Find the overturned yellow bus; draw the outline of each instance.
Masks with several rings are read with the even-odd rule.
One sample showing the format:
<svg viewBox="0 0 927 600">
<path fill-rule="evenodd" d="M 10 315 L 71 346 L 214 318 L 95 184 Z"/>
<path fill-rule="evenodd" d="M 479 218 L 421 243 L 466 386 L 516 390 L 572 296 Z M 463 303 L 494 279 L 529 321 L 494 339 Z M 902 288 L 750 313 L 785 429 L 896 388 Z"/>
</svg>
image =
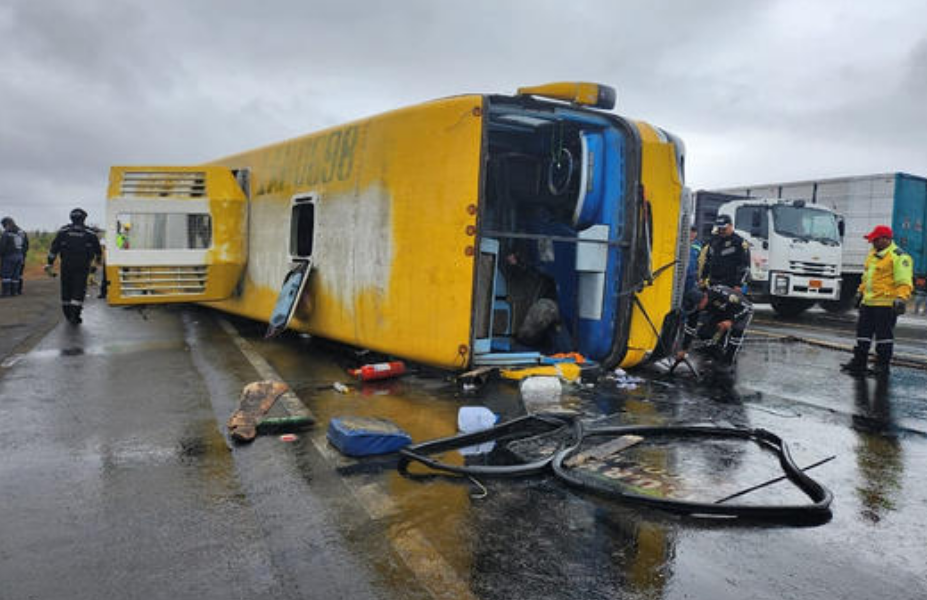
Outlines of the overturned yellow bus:
<svg viewBox="0 0 927 600">
<path fill-rule="evenodd" d="M 608 366 L 630 366 L 666 353 L 677 322 L 674 310 L 681 297 L 689 215 L 683 177 L 684 149 L 679 139 L 656 127 L 614 115 L 614 90 L 597 84 L 563 83 L 519 89 L 516 95 L 462 95 L 404 108 L 197 166 L 112 167 L 107 201 L 108 301 L 112 304 L 194 302 L 269 323 L 283 302 L 281 288 L 290 283 L 287 325 L 291 329 L 431 365 L 455 370 L 522 360 L 532 351 L 514 337 L 540 287 L 554 300 L 571 349 Z"/>
</svg>

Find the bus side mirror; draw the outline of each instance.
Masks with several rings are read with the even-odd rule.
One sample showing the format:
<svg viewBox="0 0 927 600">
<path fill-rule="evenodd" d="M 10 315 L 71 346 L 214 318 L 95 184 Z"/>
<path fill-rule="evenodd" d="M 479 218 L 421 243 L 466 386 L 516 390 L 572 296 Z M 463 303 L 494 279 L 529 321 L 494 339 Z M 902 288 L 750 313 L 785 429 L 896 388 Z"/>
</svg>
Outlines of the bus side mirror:
<svg viewBox="0 0 927 600">
<path fill-rule="evenodd" d="M 842 218 L 838 218 L 837 227 L 840 238 L 843 238 L 845 234 L 845 220 L 841 217 Z"/>
</svg>

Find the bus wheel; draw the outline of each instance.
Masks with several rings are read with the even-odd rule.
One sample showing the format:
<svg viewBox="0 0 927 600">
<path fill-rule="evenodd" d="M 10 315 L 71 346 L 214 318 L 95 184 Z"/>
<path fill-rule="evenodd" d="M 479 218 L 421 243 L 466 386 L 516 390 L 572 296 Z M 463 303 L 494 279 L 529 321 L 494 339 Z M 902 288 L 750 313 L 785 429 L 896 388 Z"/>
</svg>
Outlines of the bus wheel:
<svg viewBox="0 0 927 600">
<path fill-rule="evenodd" d="M 783 298 L 773 297 L 771 300 L 771 305 L 773 309 L 779 316 L 788 317 L 796 316 L 803 312 L 812 306 L 815 302 L 809 300 L 790 298 Z"/>
</svg>

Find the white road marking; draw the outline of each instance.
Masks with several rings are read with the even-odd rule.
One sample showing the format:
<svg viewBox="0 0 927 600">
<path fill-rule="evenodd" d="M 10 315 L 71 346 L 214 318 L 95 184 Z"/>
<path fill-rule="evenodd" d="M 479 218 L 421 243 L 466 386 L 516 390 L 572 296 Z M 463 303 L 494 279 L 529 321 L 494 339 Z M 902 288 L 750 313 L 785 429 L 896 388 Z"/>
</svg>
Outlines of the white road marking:
<svg viewBox="0 0 927 600">
<path fill-rule="evenodd" d="M 436 599 L 476 600 L 469 585 L 443 557 L 417 528 L 390 527 L 390 541 L 395 551 L 426 590 Z M 342 481 L 370 519 L 375 521 L 395 515 L 399 510 L 391 497 L 382 490 L 380 485 L 374 483 L 359 485 L 342 477 Z M 250 345 L 226 319 L 218 318 L 220 325 L 262 378 L 286 383 L 276 370 Z M 329 445 L 324 431 L 308 436 L 313 445 L 323 458 L 333 466 L 342 466 L 349 463 Z M 288 412 L 292 403 L 298 405 L 297 411 L 307 410 L 292 392 L 288 391 L 277 401 L 285 401 Z"/>
</svg>

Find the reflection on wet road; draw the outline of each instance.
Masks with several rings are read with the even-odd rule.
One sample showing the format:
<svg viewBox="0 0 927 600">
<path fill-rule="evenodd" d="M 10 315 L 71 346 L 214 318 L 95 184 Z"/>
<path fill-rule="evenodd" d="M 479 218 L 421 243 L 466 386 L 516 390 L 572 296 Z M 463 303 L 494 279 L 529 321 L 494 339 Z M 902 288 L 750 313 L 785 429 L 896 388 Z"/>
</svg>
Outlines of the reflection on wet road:
<svg viewBox="0 0 927 600">
<path fill-rule="evenodd" d="M 414 527 L 458 577 L 458 581 L 480 598 L 610 598 L 743 597 L 780 598 L 787 589 L 801 590 L 802 598 L 831 597 L 835 588 L 847 591 L 843 597 L 908 597 L 911 589 L 927 589 L 927 581 L 915 548 L 925 532 L 927 489 L 916 468 L 927 456 L 927 403 L 923 399 L 925 372 L 897 368 L 889 386 L 839 375 L 840 353 L 807 345 L 755 339 L 742 356 L 736 397 L 725 397 L 683 378 L 669 379 L 655 375 L 636 390 L 606 384 L 565 394 L 562 405 L 589 418 L 629 424 L 705 423 L 770 429 L 789 441 L 797 462 L 803 466 L 835 454 L 836 458 L 813 473 L 836 493 L 833 521 L 818 528 L 766 527 L 706 523 L 627 507 L 575 493 L 549 478 L 481 481 L 489 492 L 484 499 L 470 480 L 439 477 L 424 482 L 401 479 L 388 460 L 355 461 L 328 453 L 353 489 L 378 488 L 394 508 L 373 535 L 390 537 Z M 468 404 L 486 405 L 506 419 L 523 413 L 516 386 L 500 381 L 468 396 L 441 379 L 415 375 L 375 386 L 363 385 L 343 395 L 331 388 L 332 381 L 346 381 L 342 364 L 312 342 L 294 338 L 269 344 L 252 340 L 285 379 L 299 381 L 303 397 L 323 425 L 333 416 L 352 414 L 390 418 L 420 441 L 454 434 L 457 409 Z M 646 466 L 650 479 L 684 497 L 712 500 L 781 475 L 776 459 L 752 445 L 727 442 L 677 443 L 636 448 L 629 457 Z M 806 498 L 786 481 L 744 497 L 750 503 L 804 502 Z M 313 433 L 324 446 L 323 427 Z"/>
</svg>

